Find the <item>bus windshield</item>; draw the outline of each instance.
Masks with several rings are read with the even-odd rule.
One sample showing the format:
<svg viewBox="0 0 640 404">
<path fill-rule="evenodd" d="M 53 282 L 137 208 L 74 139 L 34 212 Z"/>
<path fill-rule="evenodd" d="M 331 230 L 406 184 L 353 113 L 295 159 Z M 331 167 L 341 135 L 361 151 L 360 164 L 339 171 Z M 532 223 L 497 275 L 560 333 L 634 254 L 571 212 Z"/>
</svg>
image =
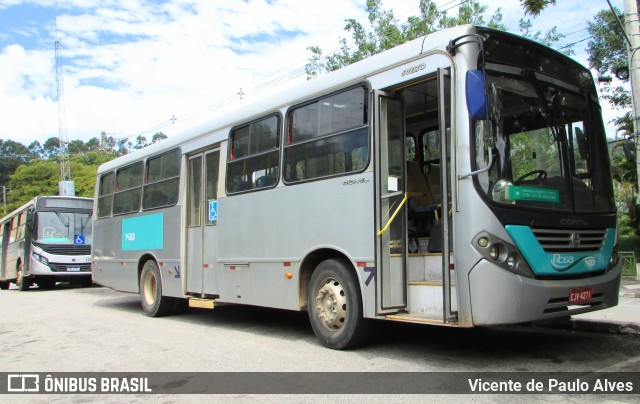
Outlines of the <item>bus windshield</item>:
<svg viewBox="0 0 640 404">
<path fill-rule="evenodd" d="M 92 218 L 91 213 L 67 212 L 56 211 L 39 211 L 37 215 L 34 233 L 36 236 L 34 241 L 46 244 L 80 244 L 76 241 L 77 236 L 84 236 L 83 244 L 90 244 L 92 236 Z"/>
<path fill-rule="evenodd" d="M 574 212 L 611 212 L 615 210 L 611 183 L 607 144 L 601 119 L 601 112 L 597 101 L 587 88 L 581 88 L 532 70 L 508 66 L 492 65 L 487 71 L 487 87 L 489 111 L 489 120 L 474 121 L 476 152 L 476 165 L 479 169 L 489 164 L 488 146 L 492 145 L 493 163 L 489 172 L 478 176 L 481 189 L 491 200 L 501 204 Z"/>
</svg>

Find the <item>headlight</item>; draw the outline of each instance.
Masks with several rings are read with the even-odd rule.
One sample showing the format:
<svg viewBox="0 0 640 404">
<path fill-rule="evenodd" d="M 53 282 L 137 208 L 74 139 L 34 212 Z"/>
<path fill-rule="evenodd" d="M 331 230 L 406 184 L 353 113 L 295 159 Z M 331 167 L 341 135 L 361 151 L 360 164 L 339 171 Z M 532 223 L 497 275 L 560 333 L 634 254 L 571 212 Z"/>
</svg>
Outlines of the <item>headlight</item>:
<svg viewBox="0 0 640 404">
<path fill-rule="evenodd" d="M 476 250 L 486 259 L 492 263 L 512 273 L 530 278 L 534 278 L 534 274 L 525 260 L 515 246 L 487 232 L 482 232 L 475 237 L 472 244 Z"/>
<path fill-rule="evenodd" d="M 607 269 L 607 272 L 614 268 L 618 265 L 620 258 L 618 251 L 618 246 L 616 243 L 613 248 L 609 261 Z"/>
<path fill-rule="evenodd" d="M 45 257 L 41 255 L 34 252 L 33 254 L 32 252 L 32 257 L 37 261 L 43 264 L 48 266 L 49 264 L 48 259 Z"/>
<path fill-rule="evenodd" d="M 494 244 L 489 248 L 489 255 L 493 260 L 497 260 L 499 257 L 499 255 L 500 251 L 498 246 Z"/>
</svg>

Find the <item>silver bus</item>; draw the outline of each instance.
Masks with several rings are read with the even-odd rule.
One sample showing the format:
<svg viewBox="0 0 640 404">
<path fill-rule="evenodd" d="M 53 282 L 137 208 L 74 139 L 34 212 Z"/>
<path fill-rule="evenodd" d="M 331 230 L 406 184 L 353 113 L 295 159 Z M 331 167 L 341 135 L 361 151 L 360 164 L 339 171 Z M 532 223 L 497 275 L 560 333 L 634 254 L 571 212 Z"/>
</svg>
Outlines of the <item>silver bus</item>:
<svg viewBox="0 0 640 404">
<path fill-rule="evenodd" d="M 26 290 L 35 283 L 42 289 L 53 288 L 57 282 L 63 281 L 77 283 L 86 286 L 92 285 L 91 268 L 91 257 L 93 198 L 44 196 L 34 198 L 0 220 L 0 289 L 8 289 L 11 283 L 15 283 L 20 291 Z"/>
<path fill-rule="evenodd" d="M 140 294 L 144 312 L 151 317 L 169 314 L 182 305 L 213 308 L 217 303 L 234 303 L 308 312 L 312 327 L 321 344 L 336 349 L 354 346 L 364 338 L 371 319 L 465 327 L 528 322 L 602 309 L 617 305 L 621 266 L 617 253 L 616 216 L 605 133 L 593 79 L 589 71 L 571 59 L 544 46 L 507 33 L 471 26 L 462 26 L 430 34 L 222 116 L 196 128 L 102 165 L 97 172 L 93 260 L 95 281 L 116 290 Z"/>
</svg>

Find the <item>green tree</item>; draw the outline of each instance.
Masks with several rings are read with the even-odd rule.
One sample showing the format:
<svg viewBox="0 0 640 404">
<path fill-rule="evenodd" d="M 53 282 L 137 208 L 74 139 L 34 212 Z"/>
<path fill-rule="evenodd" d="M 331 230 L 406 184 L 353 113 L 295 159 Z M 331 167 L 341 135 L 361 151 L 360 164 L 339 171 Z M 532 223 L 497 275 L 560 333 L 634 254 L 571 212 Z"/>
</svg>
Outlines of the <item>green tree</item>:
<svg viewBox="0 0 640 404">
<path fill-rule="evenodd" d="M 43 148 L 43 158 L 49 158 L 58 155 L 61 149 L 60 145 L 60 141 L 58 137 L 51 137 L 46 140 L 42 146 Z"/>
<path fill-rule="evenodd" d="M 545 33 L 541 31 L 532 32 L 532 27 L 533 25 L 530 19 L 520 19 L 519 24 L 519 28 L 521 35 L 527 38 L 535 41 L 547 46 L 551 47 L 552 45 L 565 37 L 565 35 L 561 34 L 555 26 Z M 575 53 L 570 45 L 561 51 L 568 55 L 572 55 Z"/>
<path fill-rule="evenodd" d="M 87 151 L 99 151 L 100 149 L 100 140 L 96 137 L 94 137 L 88 140 L 85 144 Z"/>
<path fill-rule="evenodd" d="M 168 136 L 161 132 L 158 132 L 154 134 L 152 138 L 152 144 L 157 143 L 157 142 L 168 138 Z"/>
<path fill-rule="evenodd" d="M 622 30 L 617 21 L 613 11 L 605 8 L 597 14 L 592 22 L 587 22 L 589 33 L 592 37 L 587 46 L 589 66 L 597 71 L 600 76 L 613 75 L 621 68 L 628 66 L 627 47 Z M 630 134 L 632 126 L 631 108 L 632 104 L 630 91 L 628 89 L 628 79 L 623 79 L 623 86 L 605 82 L 599 84 L 603 99 L 607 100 L 615 109 L 628 110 L 624 115 L 613 120 L 620 130 L 623 130 Z M 623 22 L 625 15 L 618 9 L 614 8 L 615 12 Z"/>
<path fill-rule="evenodd" d="M 449 16 L 446 11 L 440 11 L 434 1 L 419 0 L 419 14 L 408 18 L 406 22 L 402 23 L 396 18 L 392 10 L 385 10 L 381 0 L 367 0 L 366 7 L 370 29 L 366 29 L 360 22 L 352 18 L 346 20 L 345 31 L 350 33 L 353 44 L 349 44 L 347 38 L 339 38 L 340 50 L 324 57 L 322 49 L 318 46 L 312 46 L 308 48 L 311 53 L 306 69 L 308 80 L 324 72 L 333 71 L 409 41 L 438 30 L 458 25 L 467 24 L 487 25 L 494 28 L 505 29 L 501 23 L 502 15 L 499 9 L 491 18 L 489 22 L 485 22 L 484 15 L 488 7 L 474 0 L 463 1 L 456 16 Z"/>
<path fill-rule="evenodd" d="M 0 139 L 0 186 L 7 186 L 9 183 L 10 177 L 18 167 L 28 162 L 33 156 L 30 150 L 21 143 L 10 140 L 3 141 L 5 140 Z"/>
<path fill-rule="evenodd" d="M 547 6 L 556 4 L 556 0 L 519 0 L 522 6 L 526 13 L 534 16 L 538 16 L 542 10 L 544 10 Z"/>
<path fill-rule="evenodd" d="M 60 169 L 59 164 L 51 160 L 33 160 L 28 164 L 20 165 L 11 177 L 9 184 L 11 188 L 11 192 L 7 196 L 7 212 L 17 208 L 30 199 L 36 196 L 49 195 L 58 195 L 58 184 L 60 176 Z"/>
<path fill-rule="evenodd" d="M 7 197 L 7 212 L 11 211 L 36 196 L 57 195 L 59 191 L 60 171 L 59 163 L 52 159 L 33 159 L 27 164 L 21 165 L 10 178 L 9 184 L 11 191 Z M 93 197 L 97 170 L 98 166 L 116 157 L 112 153 L 104 152 L 94 152 L 90 151 L 85 153 L 71 156 L 70 161 L 72 178 L 75 184 L 76 196 Z"/>
</svg>

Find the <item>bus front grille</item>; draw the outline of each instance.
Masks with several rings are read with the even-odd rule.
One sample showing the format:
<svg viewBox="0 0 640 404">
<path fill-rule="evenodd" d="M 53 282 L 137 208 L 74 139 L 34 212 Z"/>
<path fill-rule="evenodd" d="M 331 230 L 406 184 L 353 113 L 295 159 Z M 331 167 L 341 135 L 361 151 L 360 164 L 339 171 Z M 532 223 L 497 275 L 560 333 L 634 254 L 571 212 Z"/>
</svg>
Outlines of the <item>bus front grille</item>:
<svg viewBox="0 0 640 404">
<path fill-rule="evenodd" d="M 87 263 L 81 264 L 68 264 L 50 263 L 49 266 L 53 272 L 91 272 L 91 264 Z"/>
<path fill-rule="evenodd" d="M 598 250 L 602 247 L 606 233 L 606 229 L 598 230 L 583 230 L 561 229 L 550 229 L 532 228 L 533 233 L 545 252 L 551 253 L 572 252 L 594 251 Z"/>
<path fill-rule="evenodd" d="M 50 254 L 59 255 L 91 255 L 91 245 L 49 245 L 36 243 L 32 243 L 41 248 L 46 252 Z"/>
</svg>

